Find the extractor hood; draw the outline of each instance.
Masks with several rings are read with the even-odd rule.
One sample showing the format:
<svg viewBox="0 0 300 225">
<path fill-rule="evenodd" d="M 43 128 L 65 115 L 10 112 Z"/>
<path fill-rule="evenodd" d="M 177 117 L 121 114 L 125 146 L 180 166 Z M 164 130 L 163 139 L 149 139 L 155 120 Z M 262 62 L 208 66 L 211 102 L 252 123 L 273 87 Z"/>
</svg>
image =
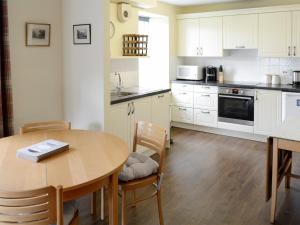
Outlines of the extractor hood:
<svg viewBox="0 0 300 225">
<path fill-rule="evenodd" d="M 153 8 L 157 7 L 157 0 L 111 0 L 111 2 L 118 3 L 127 3 L 132 5 L 133 6 L 141 8 Z"/>
</svg>

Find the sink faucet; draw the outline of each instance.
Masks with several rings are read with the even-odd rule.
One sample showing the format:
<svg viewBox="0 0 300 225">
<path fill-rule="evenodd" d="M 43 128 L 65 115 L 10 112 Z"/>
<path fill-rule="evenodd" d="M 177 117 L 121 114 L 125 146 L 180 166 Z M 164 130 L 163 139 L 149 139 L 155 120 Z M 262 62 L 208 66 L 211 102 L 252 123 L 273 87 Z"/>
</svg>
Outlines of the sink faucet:
<svg viewBox="0 0 300 225">
<path fill-rule="evenodd" d="M 120 92 L 122 87 L 122 79 L 120 73 L 115 72 L 115 76 L 119 77 L 118 78 L 118 85 L 116 87 L 117 92 Z"/>
</svg>

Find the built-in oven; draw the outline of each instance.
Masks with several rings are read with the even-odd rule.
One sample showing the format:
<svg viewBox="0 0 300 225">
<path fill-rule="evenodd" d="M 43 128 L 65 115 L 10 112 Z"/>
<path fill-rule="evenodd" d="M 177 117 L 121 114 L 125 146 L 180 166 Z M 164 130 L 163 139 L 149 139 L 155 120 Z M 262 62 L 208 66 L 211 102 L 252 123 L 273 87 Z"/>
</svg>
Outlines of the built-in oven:
<svg viewBox="0 0 300 225">
<path fill-rule="evenodd" d="M 218 107 L 219 105 L 218 112 L 218 121 L 223 122 L 243 125 L 252 126 L 254 125 L 254 103 L 255 89 L 227 88 L 223 88 L 219 88 Z"/>
</svg>

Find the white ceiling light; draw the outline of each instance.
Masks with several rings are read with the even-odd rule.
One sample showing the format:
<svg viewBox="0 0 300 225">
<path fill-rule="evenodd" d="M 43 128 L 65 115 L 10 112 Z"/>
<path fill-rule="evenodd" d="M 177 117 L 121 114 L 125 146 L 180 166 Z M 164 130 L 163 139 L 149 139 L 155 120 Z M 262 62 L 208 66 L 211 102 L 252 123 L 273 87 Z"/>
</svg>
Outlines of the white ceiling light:
<svg viewBox="0 0 300 225">
<path fill-rule="evenodd" d="M 159 1 L 167 3 L 180 6 L 197 5 L 209 4 L 218 3 L 230 2 L 243 1 L 248 1 L 246 0 L 161 0 Z"/>
</svg>

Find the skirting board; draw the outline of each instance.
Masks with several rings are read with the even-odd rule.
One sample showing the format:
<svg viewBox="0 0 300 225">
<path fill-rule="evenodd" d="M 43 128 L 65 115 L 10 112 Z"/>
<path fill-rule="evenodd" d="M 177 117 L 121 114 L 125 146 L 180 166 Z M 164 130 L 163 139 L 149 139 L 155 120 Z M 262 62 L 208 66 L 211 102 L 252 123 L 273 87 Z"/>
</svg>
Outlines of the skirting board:
<svg viewBox="0 0 300 225">
<path fill-rule="evenodd" d="M 172 122 L 172 126 L 175 127 L 186 129 L 194 130 L 203 132 L 210 133 L 227 136 L 240 138 L 250 140 L 261 142 L 265 142 L 267 141 L 267 137 L 265 136 L 248 133 L 244 132 L 240 132 L 236 131 L 223 129 L 217 128 L 208 127 L 182 123 L 176 122 Z"/>
</svg>

